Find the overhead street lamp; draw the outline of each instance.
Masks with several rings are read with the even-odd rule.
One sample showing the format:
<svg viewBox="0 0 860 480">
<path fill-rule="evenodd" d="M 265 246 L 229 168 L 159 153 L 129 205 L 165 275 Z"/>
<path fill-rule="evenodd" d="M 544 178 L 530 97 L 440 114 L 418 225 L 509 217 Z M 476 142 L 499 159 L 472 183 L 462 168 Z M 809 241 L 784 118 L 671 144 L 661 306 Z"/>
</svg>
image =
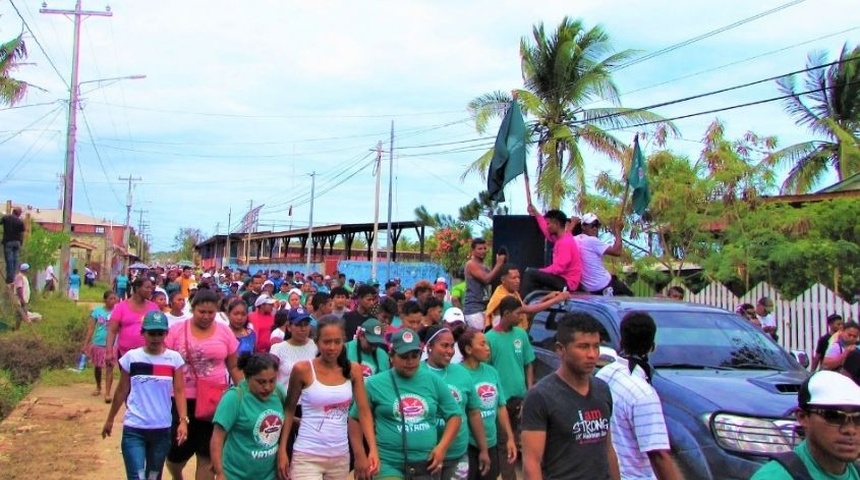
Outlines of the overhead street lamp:
<svg viewBox="0 0 860 480">
<path fill-rule="evenodd" d="M 62 231 L 71 236 L 72 230 L 73 194 L 74 190 L 74 171 L 77 123 L 76 116 L 79 105 L 81 85 L 92 83 L 115 82 L 125 80 L 134 80 L 143 79 L 147 76 L 140 74 L 77 82 L 77 47 L 74 56 L 72 81 L 70 91 L 67 136 L 67 146 L 65 164 L 63 201 L 62 210 Z M 64 242 L 61 247 L 60 256 L 60 292 L 67 291 L 70 271 L 70 242 Z"/>
</svg>

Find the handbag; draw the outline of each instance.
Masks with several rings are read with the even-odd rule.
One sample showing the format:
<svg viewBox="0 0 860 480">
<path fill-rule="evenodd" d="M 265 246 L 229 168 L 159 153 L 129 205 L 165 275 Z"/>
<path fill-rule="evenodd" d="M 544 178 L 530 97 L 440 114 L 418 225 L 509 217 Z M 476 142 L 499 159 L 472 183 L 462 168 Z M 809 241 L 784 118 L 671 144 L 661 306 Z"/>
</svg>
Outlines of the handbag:
<svg viewBox="0 0 860 480">
<path fill-rule="evenodd" d="M 199 377 L 194 366 L 193 362 L 185 359 L 195 379 L 196 385 L 197 396 L 195 400 L 194 417 L 199 420 L 206 421 L 212 421 L 219 402 L 229 388 L 228 383 L 205 379 Z M 186 320 L 185 337 L 186 357 L 190 352 L 189 335 L 190 325 Z"/>
<path fill-rule="evenodd" d="M 406 431 L 405 416 L 402 408 L 400 392 L 392 369 L 389 370 L 390 373 L 394 391 L 398 401 L 398 411 L 400 415 L 401 425 L 402 446 L 403 468 L 406 480 L 441 480 L 441 472 L 436 474 L 429 472 L 427 460 L 410 462 L 407 457 L 407 436 Z"/>
</svg>

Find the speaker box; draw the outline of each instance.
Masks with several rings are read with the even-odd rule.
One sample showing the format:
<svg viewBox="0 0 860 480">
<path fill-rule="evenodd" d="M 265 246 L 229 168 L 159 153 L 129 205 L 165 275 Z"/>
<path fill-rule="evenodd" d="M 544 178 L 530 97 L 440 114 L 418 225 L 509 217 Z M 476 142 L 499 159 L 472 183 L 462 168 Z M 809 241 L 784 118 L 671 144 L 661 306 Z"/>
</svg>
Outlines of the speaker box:
<svg viewBox="0 0 860 480">
<path fill-rule="evenodd" d="M 545 239 L 539 228 L 535 219 L 528 215 L 501 215 L 493 217 L 493 259 L 503 246 L 507 252 L 507 261 L 517 266 L 521 272 L 530 267 L 540 268 L 550 264 L 552 255 L 551 245 Z"/>
</svg>

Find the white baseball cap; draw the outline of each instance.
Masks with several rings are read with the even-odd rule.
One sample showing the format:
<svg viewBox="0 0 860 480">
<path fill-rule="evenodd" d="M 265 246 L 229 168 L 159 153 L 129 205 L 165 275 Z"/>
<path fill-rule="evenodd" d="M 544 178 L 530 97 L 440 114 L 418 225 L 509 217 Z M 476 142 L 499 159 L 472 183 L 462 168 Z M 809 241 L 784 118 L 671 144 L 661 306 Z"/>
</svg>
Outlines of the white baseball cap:
<svg viewBox="0 0 860 480">
<path fill-rule="evenodd" d="M 254 306 L 258 307 L 265 304 L 275 304 L 276 302 L 274 298 L 268 295 L 260 295 L 256 300 Z"/>
<path fill-rule="evenodd" d="M 834 371 L 821 370 L 811 375 L 801 386 L 798 396 L 798 404 L 801 409 L 805 409 L 809 407 L 860 407 L 860 387 L 850 378 Z"/>
<path fill-rule="evenodd" d="M 22 263 L 19 268 L 21 272 L 22 271 L 26 271 L 29 270 L 30 266 L 26 263 Z"/>
<path fill-rule="evenodd" d="M 587 213 L 585 214 L 584 214 L 581 220 L 582 225 L 583 224 L 590 224 L 599 223 L 600 221 L 596 214 L 592 213 Z"/>
<path fill-rule="evenodd" d="M 436 283 L 443 283 L 447 285 L 447 280 L 443 277 L 438 277 L 435 282 Z"/>
<path fill-rule="evenodd" d="M 465 319 L 463 311 L 459 308 L 455 307 L 450 307 L 444 312 L 443 319 L 446 324 L 452 324 L 460 322 L 465 323 Z"/>
</svg>

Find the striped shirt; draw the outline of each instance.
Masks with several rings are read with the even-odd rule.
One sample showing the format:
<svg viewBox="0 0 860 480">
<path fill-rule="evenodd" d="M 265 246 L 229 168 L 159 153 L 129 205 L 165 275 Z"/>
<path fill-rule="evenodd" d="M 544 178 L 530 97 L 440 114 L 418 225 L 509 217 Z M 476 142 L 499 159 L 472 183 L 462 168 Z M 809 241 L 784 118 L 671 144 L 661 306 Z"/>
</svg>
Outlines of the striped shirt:
<svg viewBox="0 0 860 480">
<path fill-rule="evenodd" d="M 613 442 L 619 461 L 621 478 L 625 480 L 635 480 L 656 479 L 646 452 L 670 449 L 667 430 L 659 397 L 654 389 L 647 381 L 644 371 L 638 365 L 631 374 L 626 360 L 620 359 L 600 369 L 596 376 L 608 384 L 612 393 L 613 405 L 613 413 L 610 424 Z"/>
<path fill-rule="evenodd" d="M 186 363 L 177 351 L 166 349 L 160 354 L 150 354 L 146 352 L 144 346 L 131 350 L 121 357 L 118 363 L 123 372 L 130 376 L 130 389 L 126 404 L 126 411 L 123 424 L 125 426 L 143 429 L 162 429 L 171 427 L 171 397 L 174 391 L 174 373 Z"/>
</svg>

